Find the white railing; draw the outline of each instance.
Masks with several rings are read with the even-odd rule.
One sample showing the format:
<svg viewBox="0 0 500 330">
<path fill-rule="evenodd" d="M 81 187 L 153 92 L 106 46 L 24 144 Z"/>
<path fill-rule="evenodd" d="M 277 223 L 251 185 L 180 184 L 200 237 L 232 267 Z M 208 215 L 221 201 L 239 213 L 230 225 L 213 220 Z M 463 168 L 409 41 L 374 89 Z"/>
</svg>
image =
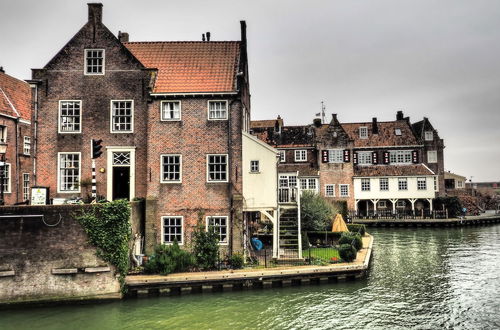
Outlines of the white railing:
<svg viewBox="0 0 500 330">
<path fill-rule="evenodd" d="M 281 203 L 297 203 L 297 188 L 279 188 L 278 191 L 278 202 Z"/>
</svg>

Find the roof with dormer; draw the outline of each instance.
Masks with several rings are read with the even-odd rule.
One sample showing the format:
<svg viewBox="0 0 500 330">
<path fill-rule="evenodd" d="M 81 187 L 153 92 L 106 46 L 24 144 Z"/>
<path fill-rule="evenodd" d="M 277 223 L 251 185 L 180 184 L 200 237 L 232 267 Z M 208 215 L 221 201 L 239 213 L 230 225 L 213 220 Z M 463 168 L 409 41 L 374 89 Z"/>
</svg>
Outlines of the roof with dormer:
<svg viewBox="0 0 500 330">
<path fill-rule="evenodd" d="M 379 147 L 402 146 L 411 146 L 420 145 L 414 134 L 409 124 L 406 120 L 395 120 L 397 121 L 377 122 L 376 124 L 378 129 L 378 133 L 374 135 L 373 126 L 373 122 L 351 123 L 343 123 L 341 124 L 345 131 L 354 142 L 354 147 L 362 148 L 365 147 Z M 366 139 L 360 136 L 360 127 L 366 127 L 368 135 Z"/>
</svg>

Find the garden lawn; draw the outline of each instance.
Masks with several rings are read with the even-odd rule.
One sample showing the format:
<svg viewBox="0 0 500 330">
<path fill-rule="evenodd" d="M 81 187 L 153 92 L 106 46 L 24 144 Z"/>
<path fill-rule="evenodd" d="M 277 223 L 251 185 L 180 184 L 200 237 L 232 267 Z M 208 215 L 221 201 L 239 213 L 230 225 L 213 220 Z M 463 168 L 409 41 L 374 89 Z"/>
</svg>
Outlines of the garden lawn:
<svg viewBox="0 0 500 330">
<path fill-rule="evenodd" d="M 303 254 L 302 254 L 304 258 L 309 258 L 309 256 L 312 258 L 317 259 L 321 259 L 325 261 L 330 262 L 332 258 L 337 258 L 339 261 L 340 259 L 339 253 L 337 249 L 330 247 L 332 248 L 312 248 L 304 250 L 303 249 Z"/>
</svg>

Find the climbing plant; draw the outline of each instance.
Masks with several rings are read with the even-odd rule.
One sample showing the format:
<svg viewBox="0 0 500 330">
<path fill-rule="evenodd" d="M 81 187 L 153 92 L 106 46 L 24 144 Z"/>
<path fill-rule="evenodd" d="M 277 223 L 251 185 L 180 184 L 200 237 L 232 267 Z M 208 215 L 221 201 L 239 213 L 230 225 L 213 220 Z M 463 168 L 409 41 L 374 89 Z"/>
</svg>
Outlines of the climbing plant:
<svg viewBox="0 0 500 330">
<path fill-rule="evenodd" d="M 115 266 L 120 276 L 120 282 L 123 287 L 125 277 L 129 268 L 129 249 L 128 244 L 131 236 L 130 213 L 130 206 L 128 201 L 124 200 L 117 200 L 112 202 L 100 204 L 96 204 L 89 208 L 83 210 L 81 214 L 76 217 L 88 235 L 90 243 L 97 248 L 97 256 L 110 263 Z"/>
</svg>

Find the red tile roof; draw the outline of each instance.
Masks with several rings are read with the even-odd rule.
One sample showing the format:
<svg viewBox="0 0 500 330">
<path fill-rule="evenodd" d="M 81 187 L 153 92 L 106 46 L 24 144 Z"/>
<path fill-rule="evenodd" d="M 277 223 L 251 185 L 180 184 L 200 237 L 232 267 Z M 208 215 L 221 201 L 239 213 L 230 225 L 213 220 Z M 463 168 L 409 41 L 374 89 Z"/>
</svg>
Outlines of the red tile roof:
<svg viewBox="0 0 500 330">
<path fill-rule="evenodd" d="M 350 138 L 354 140 L 354 147 L 400 146 L 417 145 L 419 144 L 411 128 L 406 120 L 397 120 L 399 121 L 382 122 L 378 122 L 377 125 L 379 131 L 378 134 L 373 134 L 372 129 L 372 122 L 362 123 L 341 123 L 342 126 Z M 359 135 L 359 127 L 368 127 L 368 139 L 361 139 Z M 396 128 L 401 130 L 401 135 L 395 135 Z"/>
<path fill-rule="evenodd" d="M 0 71 L 0 113 L 12 117 L 19 117 L 25 120 L 31 120 L 31 89 L 28 83 L 10 76 Z"/>
<path fill-rule="evenodd" d="M 158 93 L 165 93 L 236 92 L 236 75 L 239 63 L 240 47 L 240 41 L 211 41 L 209 42 L 129 42 L 124 44 L 145 67 L 159 69 L 153 92 Z"/>
<path fill-rule="evenodd" d="M 279 118 L 278 119 L 268 120 L 255 120 L 251 121 L 250 125 L 252 129 L 255 128 L 266 128 L 271 127 L 269 128 L 274 128 L 276 124 L 277 121 L 278 123 L 278 125 L 282 127 L 283 125 L 283 119 Z"/>
<path fill-rule="evenodd" d="M 411 164 L 407 165 L 383 165 L 363 166 L 359 166 L 359 165 L 355 167 L 355 176 L 360 177 L 385 176 L 406 176 L 429 175 L 434 175 L 435 173 L 423 164 Z"/>
</svg>

